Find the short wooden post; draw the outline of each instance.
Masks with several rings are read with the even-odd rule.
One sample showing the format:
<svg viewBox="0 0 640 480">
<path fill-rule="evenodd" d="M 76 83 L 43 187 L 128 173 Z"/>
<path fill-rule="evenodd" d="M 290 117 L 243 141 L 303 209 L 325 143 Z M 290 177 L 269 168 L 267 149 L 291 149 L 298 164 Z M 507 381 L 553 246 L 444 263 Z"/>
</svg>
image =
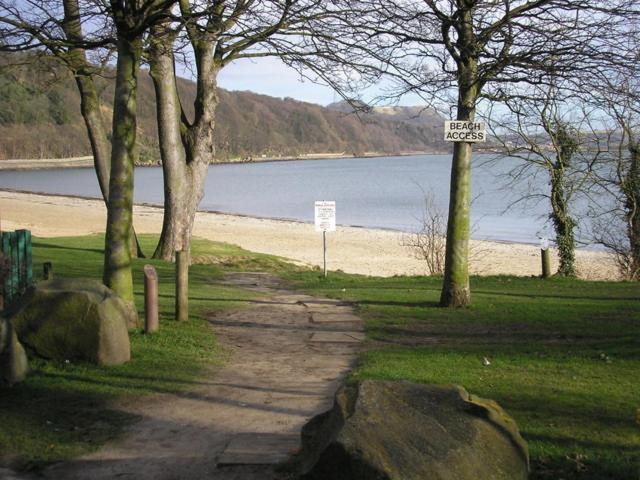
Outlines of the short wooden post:
<svg viewBox="0 0 640 480">
<path fill-rule="evenodd" d="M 543 279 L 544 278 L 549 278 L 551 275 L 551 268 L 550 253 L 548 248 L 546 249 L 541 249 L 542 274 Z"/>
<path fill-rule="evenodd" d="M 52 262 L 44 262 L 43 265 L 43 280 L 52 280 L 53 278 L 53 267 Z"/>
<path fill-rule="evenodd" d="M 188 285 L 189 263 L 189 255 L 187 251 L 176 251 L 176 277 L 175 281 L 176 285 L 176 299 L 175 310 L 176 320 L 181 321 L 188 321 Z"/>
<path fill-rule="evenodd" d="M 158 303 L 158 279 L 156 269 L 151 265 L 145 265 L 144 268 L 145 320 L 145 333 L 152 333 L 158 330 L 159 326 Z"/>
</svg>

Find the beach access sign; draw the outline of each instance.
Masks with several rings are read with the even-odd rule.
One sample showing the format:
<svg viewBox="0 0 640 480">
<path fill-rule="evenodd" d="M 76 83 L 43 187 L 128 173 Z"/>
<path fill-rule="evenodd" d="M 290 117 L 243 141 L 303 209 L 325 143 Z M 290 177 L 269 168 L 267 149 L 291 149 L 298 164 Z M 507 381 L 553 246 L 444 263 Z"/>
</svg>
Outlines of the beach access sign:
<svg viewBox="0 0 640 480">
<path fill-rule="evenodd" d="M 482 122 L 452 121 L 445 121 L 444 134 L 444 140 L 452 142 L 486 142 L 486 124 Z"/>
<path fill-rule="evenodd" d="M 336 201 L 315 201 L 315 230 L 319 232 L 332 232 L 336 230 Z"/>
</svg>

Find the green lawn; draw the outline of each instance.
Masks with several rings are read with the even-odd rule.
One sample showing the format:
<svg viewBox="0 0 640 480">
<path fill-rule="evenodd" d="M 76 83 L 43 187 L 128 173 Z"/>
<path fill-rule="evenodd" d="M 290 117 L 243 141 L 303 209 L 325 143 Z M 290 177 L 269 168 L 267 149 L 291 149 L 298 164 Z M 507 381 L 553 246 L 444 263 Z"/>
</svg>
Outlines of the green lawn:
<svg viewBox="0 0 640 480">
<path fill-rule="evenodd" d="M 472 283 L 473 307 L 456 310 L 437 308 L 441 279 L 424 277 L 371 278 L 332 272 L 326 281 L 316 271 L 296 269 L 271 256 L 250 253 L 232 246 L 197 240 L 193 247 L 193 258 L 201 264 L 192 266 L 190 278 L 191 321 L 182 325 L 173 321 L 173 265 L 164 262 L 136 260 L 136 302 L 142 311 L 142 264 L 154 263 L 160 276 L 161 331 L 151 336 L 132 331 L 132 362 L 115 368 L 36 361 L 33 373 L 25 383 L 0 391 L 0 461 L 26 468 L 88 452 L 120 432 L 123 425 L 134 420 L 113 407 L 113 402 L 151 393 L 190 389 L 208 365 L 220 365 L 225 359 L 203 314 L 221 309 L 242 307 L 249 293 L 217 284 L 225 269 L 266 270 L 282 276 L 296 287 L 317 294 L 353 301 L 367 323 L 368 346 L 352 378 L 404 379 L 427 383 L 458 383 L 473 393 L 497 400 L 516 420 L 529 445 L 534 479 L 640 479 L 640 284 L 508 277 L 473 278 Z M 55 276 L 101 277 L 101 236 L 63 239 L 34 239 L 34 264 L 38 270 L 43 261 L 53 261 Z M 144 249 L 150 253 L 156 238 L 142 236 Z M 485 356 L 491 365 L 482 364 Z"/>
<path fill-rule="evenodd" d="M 288 276 L 296 285 L 312 292 L 355 302 L 367 323 L 369 346 L 353 376 L 357 378 L 402 379 L 425 383 L 453 383 L 463 385 L 472 393 L 497 400 L 516 420 L 529 446 L 532 459 L 532 479 L 621 479 L 638 480 L 640 476 L 640 284 L 593 282 L 559 279 L 543 280 L 535 278 L 491 277 L 472 279 L 473 305 L 470 309 L 445 309 L 437 307 L 441 283 L 439 278 L 398 277 L 383 279 L 334 274 L 326 281 L 317 278 L 317 274 L 297 273 Z M 485 356 L 491 365 L 483 365 Z"/>
</svg>

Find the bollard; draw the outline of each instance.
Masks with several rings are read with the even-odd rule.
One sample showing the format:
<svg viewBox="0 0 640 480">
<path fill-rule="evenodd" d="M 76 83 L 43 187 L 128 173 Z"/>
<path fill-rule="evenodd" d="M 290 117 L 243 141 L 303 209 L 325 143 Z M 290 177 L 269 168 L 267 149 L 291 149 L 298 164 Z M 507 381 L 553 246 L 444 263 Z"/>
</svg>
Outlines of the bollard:
<svg viewBox="0 0 640 480">
<path fill-rule="evenodd" d="M 152 333 L 158 330 L 159 326 L 158 303 L 158 279 L 156 269 L 151 265 L 144 265 L 144 288 L 145 320 L 145 333 Z"/>
<path fill-rule="evenodd" d="M 176 290 L 175 297 L 176 295 L 175 313 L 177 321 L 188 321 L 188 285 L 189 263 L 189 255 L 188 251 L 176 251 Z"/>
<path fill-rule="evenodd" d="M 542 272 L 542 278 L 549 278 L 551 275 L 551 267 L 550 254 L 549 249 L 541 249 Z"/>
<path fill-rule="evenodd" d="M 52 280 L 53 278 L 53 267 L 52 262 L 44 262 L 43 265 L 43 280 Z"/>
</svg>

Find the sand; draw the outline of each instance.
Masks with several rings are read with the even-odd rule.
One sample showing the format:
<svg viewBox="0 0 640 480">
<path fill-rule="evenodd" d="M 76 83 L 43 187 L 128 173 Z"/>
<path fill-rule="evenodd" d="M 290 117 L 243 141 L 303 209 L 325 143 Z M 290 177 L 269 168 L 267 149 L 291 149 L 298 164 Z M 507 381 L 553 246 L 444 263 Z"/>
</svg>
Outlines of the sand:
<svg viewBox="0 0 640 480">
<path fill-rule="evenodd" d="M 312 224 L 297 222 L 213 213 L 199 212 L 196 217 L 194 236 L 234 244 L 251 251 L 281 256 L 306 265 L 322 266 L 322 238 Z M 103 232 L 106 220 L 106 210 L 102 201 L 69 197 L 0 191 L 0 221 L 3 230 L 30 229 L 35 236 L 48 237 L 83 235 Z M 425 262 L 415 257 L 410 249 L 402 245 L 402 232 L 351 227 L 338 227 L 337 231 L 327 234 L 329 269 L 366 275 L 385 276 L 426 274 Z M 505 274 L 528 276 L 541 274 L 539 247 L 525 244 L 472 241 L 471 273 L 484 275 Z M 618 279 L 615 266 L 610 256 L 604 252 L 581 250 L 576 253 L 579 276 L 586 279 Z M 162 225 L 162 208 L 138 205 L 134 209 L 134 225 L 138 233 L 159 233 Z"/>
</svg>

